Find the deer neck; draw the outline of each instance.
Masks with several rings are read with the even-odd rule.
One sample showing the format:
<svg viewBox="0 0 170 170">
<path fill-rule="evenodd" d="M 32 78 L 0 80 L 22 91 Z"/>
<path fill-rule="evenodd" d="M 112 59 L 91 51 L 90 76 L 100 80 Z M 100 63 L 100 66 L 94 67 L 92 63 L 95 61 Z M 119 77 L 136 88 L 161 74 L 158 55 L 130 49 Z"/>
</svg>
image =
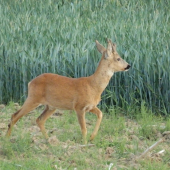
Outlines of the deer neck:
<svg viewBox="0 0 170 170">
<path fill-rule="evenodd" d="M 103 60 L 101 60 L 95 72 L 91 77 L 92 79 L 92 83 L 95 89 L 96 89 L 102 93 L 107 86 L 110 80 L 114 73 L 114 72 L 110 67 L 109 69 L 109 65 Z"/>
</svg>

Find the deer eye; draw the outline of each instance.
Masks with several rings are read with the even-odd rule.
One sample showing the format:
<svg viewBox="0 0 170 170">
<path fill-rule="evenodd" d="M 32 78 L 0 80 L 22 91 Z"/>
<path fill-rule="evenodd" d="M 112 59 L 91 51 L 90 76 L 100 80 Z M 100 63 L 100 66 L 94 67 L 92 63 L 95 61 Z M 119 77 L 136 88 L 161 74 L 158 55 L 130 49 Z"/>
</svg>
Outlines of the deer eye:
<svg viewBox="0 0 170 170">
<path fill-rule="evenodd" d="M 120 61 L 122 59 L 118 58 L 117 57 L 117 61 Z"/>
</svg>

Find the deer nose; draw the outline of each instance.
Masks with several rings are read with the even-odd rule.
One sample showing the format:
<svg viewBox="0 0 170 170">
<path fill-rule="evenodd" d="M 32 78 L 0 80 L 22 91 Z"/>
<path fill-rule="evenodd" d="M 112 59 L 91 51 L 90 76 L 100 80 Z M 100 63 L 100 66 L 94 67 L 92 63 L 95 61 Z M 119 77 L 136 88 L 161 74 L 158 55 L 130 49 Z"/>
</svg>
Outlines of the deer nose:
<svg viewBox="0 0 170 170">
<path fill-rule="evenodd" d="M 127 70 L 132 66 L 129 65 L 124 69 Z"/>
</svg>

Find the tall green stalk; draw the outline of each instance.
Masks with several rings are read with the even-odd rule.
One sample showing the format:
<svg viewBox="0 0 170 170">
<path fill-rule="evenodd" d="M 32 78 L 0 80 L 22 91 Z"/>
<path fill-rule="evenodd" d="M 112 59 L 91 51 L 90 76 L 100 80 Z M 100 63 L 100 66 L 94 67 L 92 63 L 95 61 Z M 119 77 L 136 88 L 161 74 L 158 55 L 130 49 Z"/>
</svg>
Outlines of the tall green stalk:
<svg viewBox="0 0 170 170">
<path fill-rule="evenodd" d="M 170 54 L 169 50 L 170 38 L 170 11 L 169 13 L 170 2 L 166 0 L 157 1 L 153 0 L 149 1 L 145 0 L 133 0 L 129 1 L 123 0 L 92 0 L 88 1 L 80 0 L 81 1 L 73 0 L 61 1 L 51 0 L 17 0 L 13 1 L 7 0 L 5 1 L 1 0 L 0 7 L 0 23 L 1 27 L 0 32 L 0 103 L 6 103 L 12 100 L 23 102 L 27 95 L 27 85 L 30 80 L 42 73 L 50 72 L 72 77 L 90 76 L 95 71 L 101 56 L 96 50 L 95 43 L 96 39 L 106 46 L 105 39 L 110 38 L 117 43 L 118 53 L 133 66 L 127 73 L 116 73 L 112 79 L 102 97 L 101 107 L 106 108 L 116 105 L 115 104 L 126 109 L 132 105 L 140 105 L 140 102 L 145 101 L 150 108 L 158 112 L 165 114 L 169 114 L 170 110 L 170 79 L 169 72 Z"/>
</svg>

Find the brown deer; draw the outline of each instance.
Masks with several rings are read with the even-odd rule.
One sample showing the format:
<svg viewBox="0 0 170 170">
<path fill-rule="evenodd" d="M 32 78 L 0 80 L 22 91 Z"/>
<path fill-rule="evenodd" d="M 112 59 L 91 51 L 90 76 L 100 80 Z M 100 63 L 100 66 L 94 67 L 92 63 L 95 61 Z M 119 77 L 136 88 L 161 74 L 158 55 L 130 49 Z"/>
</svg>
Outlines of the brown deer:
<svg viewBox="0 0 170 170">
<path fill-rule="evenodd" d="M 86 143 L 86 136 L 87 132 L 85 118 L 85 113 L 90 112 L 96 114 L 97 120 L 94 130 L 89 140 L 93 140 L 97 133 L 102 119 L 102 112 L 96 107 L 101 99 L 101 95 L 104 90 L 105 89 L 114 73 L 120 71 L 127 71 L 130 67 L 130 65 L 120 57 L 116 50 L 116 45 L 111 42 L 109 39 L 107 49 L 104 47 L 96 40 L 96 45 L 98 50 L 102 55 L 100 62 L 94 74 L 88 77 L 74 78 L 70 78 L 63 76 L 55 74 L 50 73 L 46 73 L 39 76 L 32 80 L 28 85 L 28 96 L 26 100 L 21 109 L 12 115 L 11 120 L 8 126 L 8 130 L 6 136 L 10 136 L 12 129 L 14 125 L 20 118 L 40 105 L 46 105 L 45 109 L 41 115 L 36 119 L 36 123 L 45 137 L 48 138 L 44 125 L 47 119 L 54 113 L 56 109 L 65 110 L 73 110 L 76 112 L 81 129 L 83 138 L 83 142 Z"/>
</svg>

